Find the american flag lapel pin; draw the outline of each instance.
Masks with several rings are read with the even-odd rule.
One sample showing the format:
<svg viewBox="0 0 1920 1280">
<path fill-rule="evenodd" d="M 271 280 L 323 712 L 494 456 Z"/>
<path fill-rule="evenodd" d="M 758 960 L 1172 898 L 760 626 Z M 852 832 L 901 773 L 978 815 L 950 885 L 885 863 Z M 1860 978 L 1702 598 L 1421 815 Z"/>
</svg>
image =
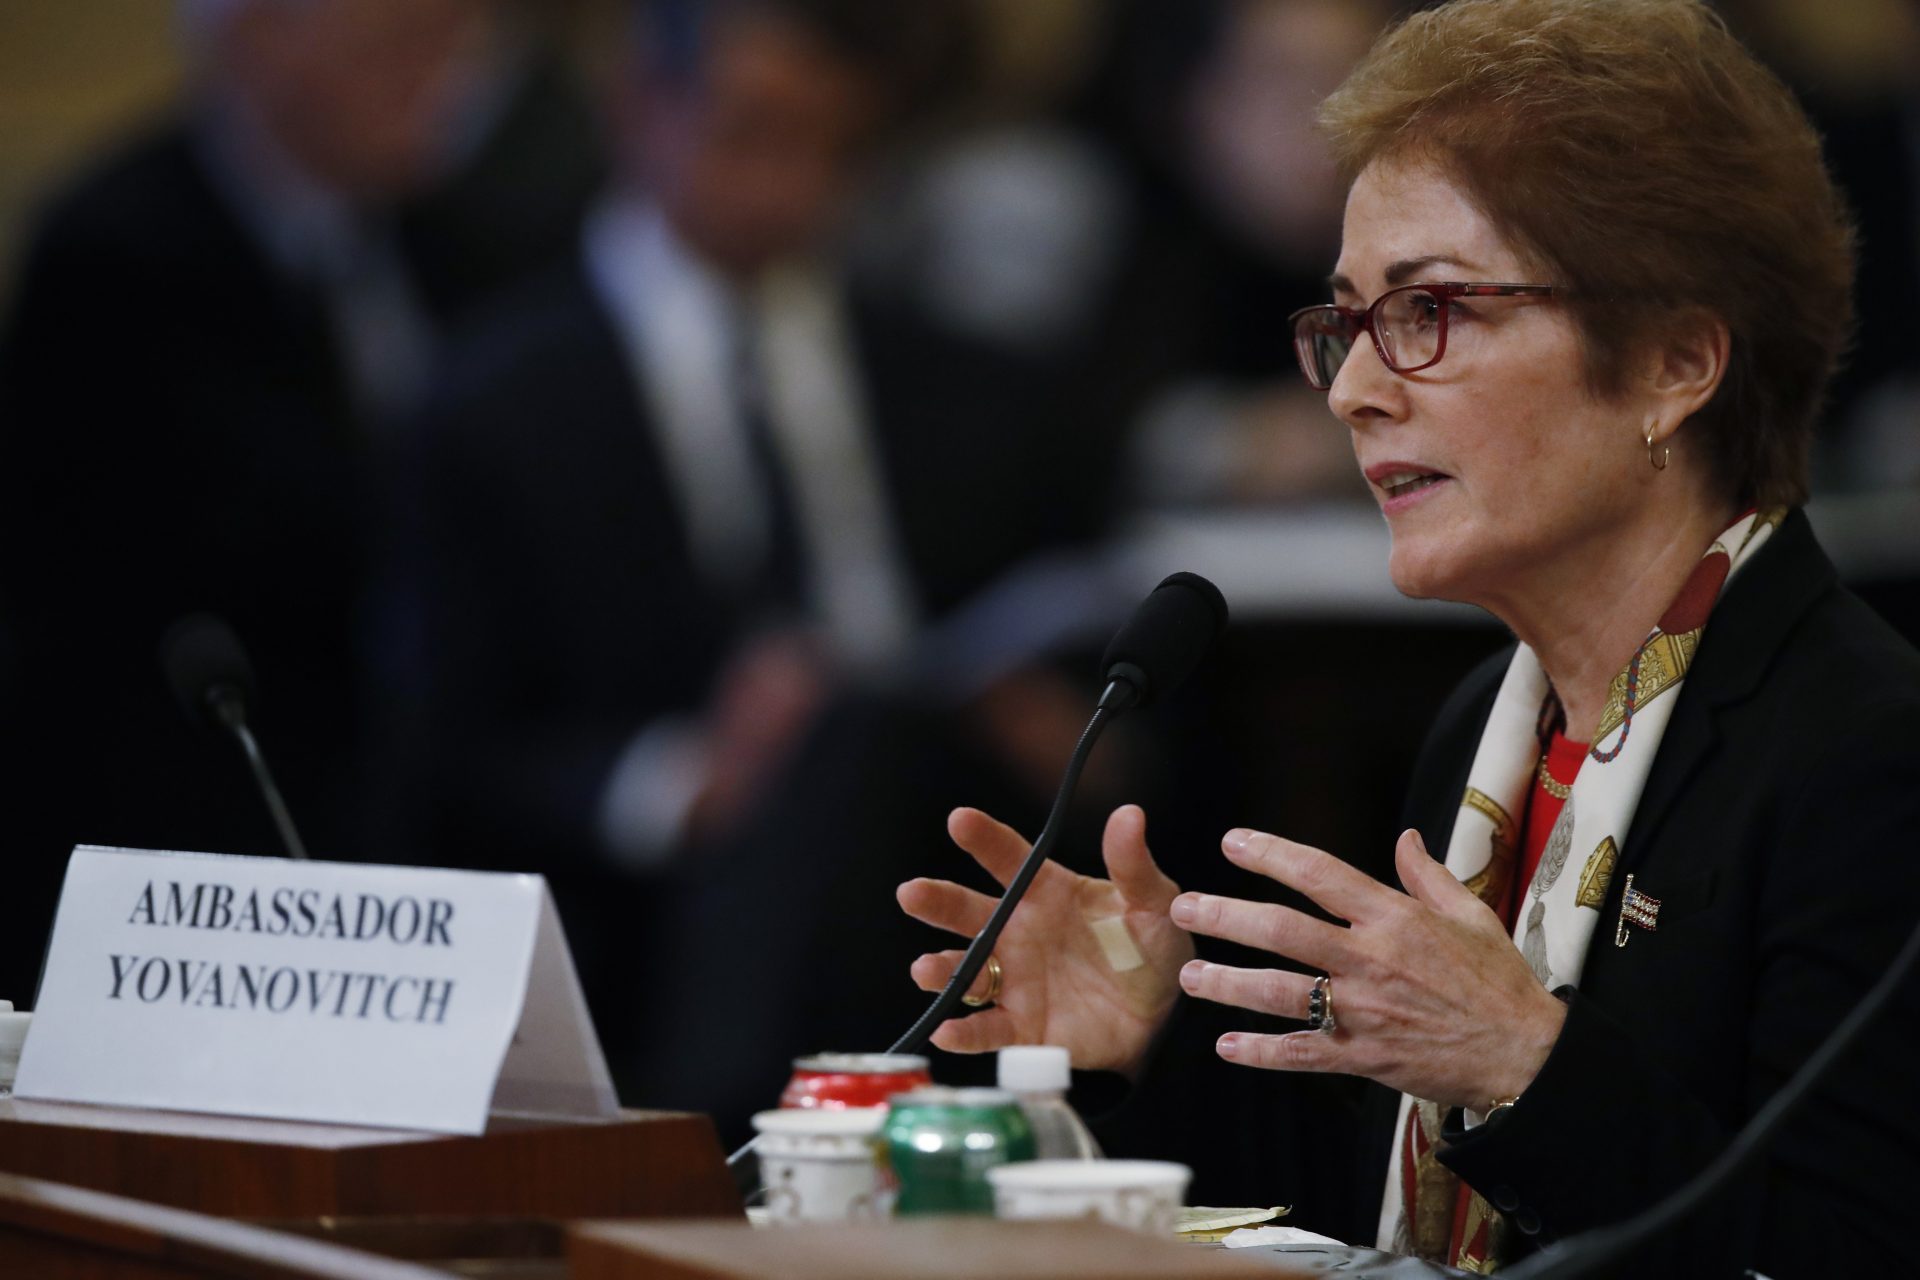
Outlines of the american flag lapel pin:
<svg viewBox="0 0 1920 1280">
<path fill-rule="evenodd" d="M 1624 948 L 1628 939 L 1627 925 L 1632 925 L 1650 932 L 1657 930 L 1657 920 L 1660 907 L 1660 901 L 1634 888 L 1634 874 L 1630 873 L 1627 877 L 1615 939 L 1616 948 Z"/>
</svg>

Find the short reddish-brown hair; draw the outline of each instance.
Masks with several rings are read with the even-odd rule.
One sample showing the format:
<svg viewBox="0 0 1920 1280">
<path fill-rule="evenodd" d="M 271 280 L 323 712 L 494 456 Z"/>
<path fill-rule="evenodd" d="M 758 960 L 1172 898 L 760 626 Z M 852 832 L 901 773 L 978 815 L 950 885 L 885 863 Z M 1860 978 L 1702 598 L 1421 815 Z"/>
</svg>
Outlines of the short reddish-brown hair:
<svg viewBox="0 0 1920 1280">
<path fill-rule="evenodd" d="M 1600 396 L 1621 391 L 1636 353 L 1694 308 L 1719 316 L 1731 331 L 1731 358 L 1723 384 L 1690 425 L 1706 438 L 1713 465 L 1736 501 L 1769 505 L 1804 502 L 1813 422 L 1852 329 L 1853 237 L 1844 202 L 1823 164 L 1818 137 L 1790 92 L 1698 0 L 1459 0 L 1410 17 L 1387 33 L 1322 108 L 1321 119 L 1348 180 L 1381 157 L 1432 161 L 1441 167 L 1520 251 L 1563 287 L 1582 336 L 1589 385 Z"/>
</svg>

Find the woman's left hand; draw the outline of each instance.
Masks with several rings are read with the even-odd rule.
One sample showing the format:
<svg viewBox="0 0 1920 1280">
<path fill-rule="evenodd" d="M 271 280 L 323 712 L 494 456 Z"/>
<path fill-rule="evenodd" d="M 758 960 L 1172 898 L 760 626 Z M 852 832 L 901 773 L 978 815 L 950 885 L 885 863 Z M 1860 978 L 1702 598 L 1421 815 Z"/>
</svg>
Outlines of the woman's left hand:
<svg viewBox="0 0 1920 1280">
<path fill-rule="evenodd" d="M 1542 1067 L 1564 1023 L 1565 1007 L 1535 978 L 1496 915 L 1429 854 L 1416 830 L 1403 833 L 1396 848 L 1396 865 L 1406 893 L 1396 892 L 1325 852 L 1266 834 L 1236 829 L 1222 840 L 1229 860 L 1299 891 L 1348 925 L 1343 927 L 1284 906 L 1192 893 L 1176 898 L 1170 916 L 1182 928 L 1271 951 L 1327 973 L 1336 1028 L 1330 1033 L 1307 1031 L 1278 1035 L 1231 1033 L 1220 1038 L 1217 1052 L 1230 1061 L 1255 1067 L 1356 1074 L 1430 1101 L 1479 1109 L 1520 1094 Z M 1181 971 L 1181 987 L 1195 997 L 1291 1018 L 1305 1018 L 1314 977 L 1279 970 L 1235 968 L 1194 960 Z"/>
</svg>

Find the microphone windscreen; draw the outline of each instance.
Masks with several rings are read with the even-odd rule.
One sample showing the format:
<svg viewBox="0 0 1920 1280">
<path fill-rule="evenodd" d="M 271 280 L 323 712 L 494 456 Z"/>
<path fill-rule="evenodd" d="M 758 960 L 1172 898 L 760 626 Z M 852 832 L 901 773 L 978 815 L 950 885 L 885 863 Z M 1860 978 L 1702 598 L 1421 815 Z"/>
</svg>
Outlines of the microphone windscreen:
<svg viewBox="0 0 1920 1280">
<path fill-rule="evenodd" d="M 237 693 L 246 704 L 253 702 L 254 682 L 251 664 L 236 634 L 223 620 L 208 614 L 196 614 L 179 619 L 170 626 L 160 642 L 160 661 L 170 686 L 190 720 L 217 727 L 219 723 L 207 695 L 222 686 Z"/>
<path fill-rule="evenodd" d="M 1228 609 L 1221 591 L 1207 579 L 1187 571 L 1169 575 L 1149 594 L 1115 636 L 1102 659 L 1101 670 L 1108 681 L 1120 679 L 1136 684 L 1138 697 L 1135 705 L 1145 706 L 1177 686 L 1191 674 L 1228 621 Z"/>
</svg>

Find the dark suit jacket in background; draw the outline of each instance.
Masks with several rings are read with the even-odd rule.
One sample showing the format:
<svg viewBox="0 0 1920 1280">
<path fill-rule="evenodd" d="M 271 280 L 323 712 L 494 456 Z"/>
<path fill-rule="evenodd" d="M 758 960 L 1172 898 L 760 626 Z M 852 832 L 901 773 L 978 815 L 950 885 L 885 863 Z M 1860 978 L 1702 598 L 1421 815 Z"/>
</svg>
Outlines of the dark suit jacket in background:
<svg viewBox="0 0 1920 1280">
<path fill-rule="evenodd" d="M 385 432 L 356 411 L 323 298 L 270 261 L 207 173 L 188 124 L 176 121 L 106 157 L 47 208 L 29 248 L 0 335 L 0 617 L 8 638 L 0 680 L 0 759 L 8 794 L 7 892 L 0 896 L 0 997 L 29 1003 L 67 851 L 78 841 L 250 853 L 277 853 L 279 844 L 234 744 L 189 724 L 167 691 L 155 655 L 169 622 L 197 609 L 227 616 L 251 652 L 261 688 L 255 724 L 313 855 L 324 858 L 398 857 L 376 830 L 366 761 L 379 732 L 374 655 L 389 644 L 375 599 L 383 558 L 379 520 Z M 428 323 L 443 323 L 564 256 L 599 172 L 595 135 L 574 90 L 544 62 L 525 79 L 470 165 L 412 205 L 391 212 Z"/>
<path fill-rule="evenodd" d="M 1920 821 L 1920 656 L 1840 585 L 1800 512 L 1733 579 L 1711 618 L 1628 832 L 1563 1034 L 1538 1078 L 1512 1109 L 1456 1139 L 1441 1159 L 1504 1211 L 1523 1239 L 1553 1240 L 1625 1218 L 1669 1193 L 1724 1149 L 1737 1130 L 1817 1047 L 1884 968 L 1920 917 L 1920 861 L 1911 852 Z M 1718 1277 L 1754 1267 L 1776 1278 L 1867 1273 L 1909 1247 L 1910 1208 L 1920 1190 L 1920 1111 L 1911 1056 L 1920 1040 L 1920 1000 L 1909 987 L 1787 1127 L 1760 1169 L 1658 1244 L 1635 1274 Z M 1144 1079 L 1110 1121 L 1110 1142 L 1190 1159 L 1203 1203 L 1296 1203 L 1303 1223 L 1356 1243 L 1372 1243 L 1397 1097 L 1363 1081 L 1273 1075 L 1229 1066 L 1211 1054 L 1215 1034 L 1258 1018 L 1186 1004 Z M 1445 851 L 1473 753 L 1510 655 L 1496 656 L 1467 680 L 1441 715 L 1417 771 L 1408 812 L 1432 851 Z M 1624 948 L 1613 944 L 1627 874 L 1661 903 L 1657 931 L 1632 930 Z"/>
<path fill-rule="evenodd" d="M 596 862 L 598 797 L 620 752 L 655 717 L 704 708 L 719 670 L 758 618 L 703 577 L 689 550 L 684 516 L 624 340 L 581 269 L 570 269 L 500 312 L 466 344 L 429 416 L 413 495 L 415 575 L 425 605 L 419 681 L 426 692 L 426 782 L 416 796 L 432 849 L 463 865 L 509 865 L 552 872 Z M 1075 482 L 1075 459 L 1048 426 L 1043 374 L 1039 367 L 903 317 L 854 310 L 855 338 L 883 491 L 920 607 L 937 618 L 1033 551 L 1092 536 L 1103 517 L 1102 497 Z"/>
</svg>

